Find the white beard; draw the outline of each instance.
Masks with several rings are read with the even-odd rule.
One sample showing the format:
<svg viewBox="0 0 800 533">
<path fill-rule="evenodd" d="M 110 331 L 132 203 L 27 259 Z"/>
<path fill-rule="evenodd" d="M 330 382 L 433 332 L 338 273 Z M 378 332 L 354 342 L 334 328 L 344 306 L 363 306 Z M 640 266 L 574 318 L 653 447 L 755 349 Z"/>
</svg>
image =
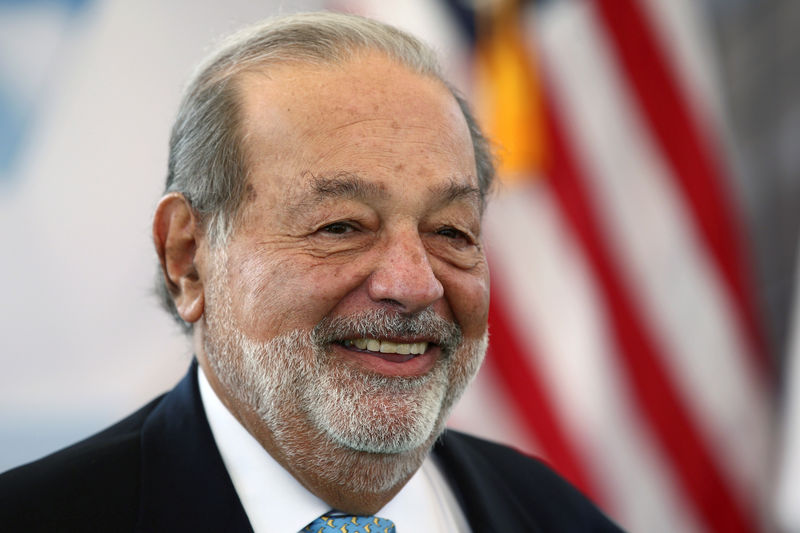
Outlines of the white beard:
<svg viewBox="0 0 800 533">
<path fill-rule="evenodd" d="M 458 328 L 438 317 L 430 310 L 415 317 L 409 326 L 409 318 L 398 319 L 396 314 L 374 310 L 359 316 L 322 322 L 312 332 L 295 330 L 264 342 L 258 342 L 242 334 L 234 321 L 229 293 L 225 283 L 224 253 L 220 253 L 208 289 L 203 343 L 208 362 L 227 393 L 255 412 L 287 459 L 300 469 L 316 469 L 330 480 L 357 490 L 379 491 L 386 490 L 415 471 L 444 426 L 449 411 L 477 372 L 485 354 L 487 336 L 477 340 L 462 340 Z M 421 377 L 391 377 L 362 371 L 333 359 L 327 348 L 333 339 L 382 336 L 381 331 L 397 331 L 401 326 L 415 331 L 436 332 L 441 339 L 442 353 L 431 372 Z M 367 471 L 359 476 L 353 473 L 366 467 Z"/>
</svg>

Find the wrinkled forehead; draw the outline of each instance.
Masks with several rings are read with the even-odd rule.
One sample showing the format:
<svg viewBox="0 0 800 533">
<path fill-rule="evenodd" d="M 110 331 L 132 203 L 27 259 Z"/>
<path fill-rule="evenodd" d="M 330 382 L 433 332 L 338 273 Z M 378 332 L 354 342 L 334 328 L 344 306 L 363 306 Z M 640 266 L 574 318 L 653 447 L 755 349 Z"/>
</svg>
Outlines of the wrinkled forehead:
<svg viewBox="0 0 800 533">
<path fill-rule="evenodd" d="M 373 117 L 395 118 L 395 122 L 422 117 L 425 122 L 444 121 L 467 134 L 466 122 L 455 98 L 440 79 L 414 72 L 406 66 L 379 52 L 364 51 L 345 61 L 328 63 L 294 61 L 270 65 L 262 68 L 246 70 L 237 75 L 236 82 L 244 124 L 251 127 L 273 119 L 292 119 L 297 126 L 314 125 L 343 116 L 356 120 Z"/>
<path fill-rule="evenodd" d="M 418 74 L 381 54 L 368 54 L 340 64 L 284 64 L 243 73 L 237 79 L 240 102 L 240 131 L 251 174 L 292 162 L 304 168 L 295 169 L 304 174 L 329 174 L 341 170 L 370 175 L 372 170 L 380 174 L 396 171 L 400 174 L 408 165 L 415 164 L 421 169 L 435 166 L 451 175 L 462 176 L 473 185 L 477 185 L 473 149 L 469 130 L 459 105 L 449 90 L 440 80 Z M 391 163 L 394 169 L 382 168 Z"/>
</svg>

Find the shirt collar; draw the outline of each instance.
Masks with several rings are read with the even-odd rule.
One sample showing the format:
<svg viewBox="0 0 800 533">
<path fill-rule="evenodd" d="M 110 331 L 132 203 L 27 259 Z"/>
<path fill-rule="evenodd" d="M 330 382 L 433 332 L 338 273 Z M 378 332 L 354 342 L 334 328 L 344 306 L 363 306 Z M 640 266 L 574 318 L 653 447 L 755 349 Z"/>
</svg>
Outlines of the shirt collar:
<svg viewBox="0 0 800 533">
<path fill-rule="evenodd" d="M 227 470 L 255 533 L 288 532 L 298 532 L 310 522 L 330 509 L 327 504 L 304 487 L 268 453 L 228 410 L 214 392 L 201 368 L 198 377 L 201 398 L 211 430 Z"/>
</svg>

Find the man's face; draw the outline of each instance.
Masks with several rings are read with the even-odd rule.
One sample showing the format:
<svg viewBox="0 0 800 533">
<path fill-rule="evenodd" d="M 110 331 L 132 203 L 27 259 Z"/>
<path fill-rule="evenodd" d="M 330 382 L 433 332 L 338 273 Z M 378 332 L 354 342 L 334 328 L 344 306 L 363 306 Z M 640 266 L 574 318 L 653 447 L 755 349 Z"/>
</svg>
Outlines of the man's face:
<svg viewBox="0 0 800 533">
<path fill-rule="evenodd" d="M 221 388 L 223 400 L 241 419 L 254 412 L 267 427 L 267 439 L 285 455 L 287 447 L 322 436 L 341 447 L 375 453 L 402 453 L 429 447 L 453 401 L 477 369 L 484 353 L 489 291 L 488 273 L 481 241 L 481 206 L 469 133 L 457 103 L 439 82 L 419 76 L 375 53 L 339 66 L 291 65 L 240 77 L 242 132 L 250 169 L 241 218 L 224 248 L 212 252 L 208 267 L 201 362 Z"/>
</svg>

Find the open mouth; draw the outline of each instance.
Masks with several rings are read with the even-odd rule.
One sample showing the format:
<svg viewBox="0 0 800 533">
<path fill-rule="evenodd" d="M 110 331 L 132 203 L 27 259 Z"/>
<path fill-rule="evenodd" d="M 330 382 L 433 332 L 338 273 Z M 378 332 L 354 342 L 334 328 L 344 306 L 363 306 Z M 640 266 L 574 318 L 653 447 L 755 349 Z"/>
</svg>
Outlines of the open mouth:
<svg viewBox="0 0 800 533">
<path fill-rule="evenodd" d="M 396 342 L 371 338 L 346 339 L 339 344 L 346 348 L 352 350 L 370 354 L 392 362 L 405 362 L 425 353 L 428 350 L 429 342 L 420 342 L 408 343 Z"/>
</svg>

